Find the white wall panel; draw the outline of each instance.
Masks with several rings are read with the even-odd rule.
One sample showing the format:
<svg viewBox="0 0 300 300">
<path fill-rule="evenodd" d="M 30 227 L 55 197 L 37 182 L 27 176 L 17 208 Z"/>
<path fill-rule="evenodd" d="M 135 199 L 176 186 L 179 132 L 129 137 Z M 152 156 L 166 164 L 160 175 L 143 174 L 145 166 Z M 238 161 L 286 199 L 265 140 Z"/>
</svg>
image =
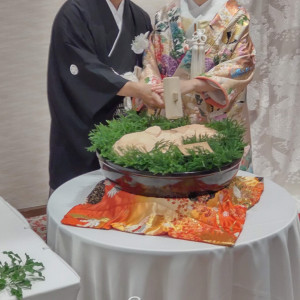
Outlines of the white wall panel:
<svg viewBox="0 0 300 300">
<path fill-rule="evenodd" d="M 48 194 L 48 147 L 50 119 L 48 109 L 46 89 L 46 75 L 48 51 L 51 27 L 53 19 L 63 0 L 0 0 L 0 7 L 0 195 L 17 208 L 22 208 L 42 205 L 47 202 Z"/>
</svg>

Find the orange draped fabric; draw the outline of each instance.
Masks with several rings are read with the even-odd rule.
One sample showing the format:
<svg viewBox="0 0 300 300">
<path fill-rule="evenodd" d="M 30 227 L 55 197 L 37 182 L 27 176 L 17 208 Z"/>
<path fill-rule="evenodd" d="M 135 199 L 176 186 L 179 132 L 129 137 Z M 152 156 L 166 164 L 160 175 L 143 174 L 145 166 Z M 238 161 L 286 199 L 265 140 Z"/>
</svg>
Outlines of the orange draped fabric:
<svg viewBox="0 0 300 300">
<path fill-rule="evenodd" d="M 86 203 L 78 205 L 71 209 L 65 216 L 61 222 L 66 225 L 103 229 L 114 229 L 132 233 L 152 235 L 168 235 L 169 237 L 219 245 L 232 246 L 234 245 L 242 230 L 246 217 L 246 211 L 258 202 L 264 189 L 264 185 L 261 178 L 255 177 L 236 177 L 228 187 L 215 193 L 199 196 L 193 199 L 183 198 L 175 198 L 177 199 L 147 197 L 128 193 L 118 189 L 114 184 L 107 180 L 97 185 L 94 192 L 104 184 L 104 193 L 100 202 L 95 204 Z"/>
</svg>

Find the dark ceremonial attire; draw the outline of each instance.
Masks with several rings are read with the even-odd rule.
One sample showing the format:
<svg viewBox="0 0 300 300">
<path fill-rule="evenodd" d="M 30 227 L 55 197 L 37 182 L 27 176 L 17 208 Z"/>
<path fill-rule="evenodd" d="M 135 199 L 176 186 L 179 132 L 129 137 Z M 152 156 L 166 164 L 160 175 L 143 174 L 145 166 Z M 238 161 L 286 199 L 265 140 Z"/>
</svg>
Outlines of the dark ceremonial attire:
<svg viewBox="0 0 300 300">
<path fill-rule="evenodd" d="M 68 0 L 62 7 L 56 17 L 53 26 L 49 56 L 48 73 L 48 98 L 51 117 L 50 148 L 50 160 L 49 164 L 50 180 L 50 188 L 55 189 L 63 183 L 72 178 L 82 174 L 99 168 L 99 164 L 94 153 L 90 153 L 86 149 L 89 145 L 88 134 L 94 125 L 112 118 L 113 114 L 117 107 L 124 99 L 116 95 L 127 81 L 119 75 L 133 70 L 135 65 L 141 65 L 143 55 L 136 55 L 131 49 L 132 40 L 138 35 L 152 30 L 150 19 L 147 13 L 129 0 L 125 0 L 122 29 L 114 49 L 109 58 L 109 54 L 118 35 L 119 30 L 109 6 L 105 0 Z"/>
</svg>

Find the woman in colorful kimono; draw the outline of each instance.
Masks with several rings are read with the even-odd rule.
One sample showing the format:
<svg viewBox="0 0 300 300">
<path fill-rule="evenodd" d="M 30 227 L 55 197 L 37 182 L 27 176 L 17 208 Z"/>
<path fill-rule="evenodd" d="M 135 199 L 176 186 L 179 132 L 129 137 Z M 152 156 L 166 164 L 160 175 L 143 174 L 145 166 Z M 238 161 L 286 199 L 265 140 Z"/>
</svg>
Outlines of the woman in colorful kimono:
<svg viewBox="0 0 300 300">
<path fill-rule="evenodd" d="M 178 76 L 181 80 L 181 89 L 184 113 L 189 116 L 193 123 L 203 123 L 226 118 L 232 118 L 244 123 L 246 127 L 245 141 L 250 145 L 250 134 L 247 107 L 245 101 L 245 90 L 253 75 L 255 60 L 255 51 L 249 33 L 249 16 L 246 10 L 237 4 L 236 0 L 173 0 L 159 11 L 155 17 L 154 29 L 150 37 L 150 44 L 145 53 L 141 80 L 148 83 L 158 84 L 166 77 Z M 245 151 L 242 169 L 246 170 L 249 165 L 251 158 L 249 145 Z"/>
</svg>

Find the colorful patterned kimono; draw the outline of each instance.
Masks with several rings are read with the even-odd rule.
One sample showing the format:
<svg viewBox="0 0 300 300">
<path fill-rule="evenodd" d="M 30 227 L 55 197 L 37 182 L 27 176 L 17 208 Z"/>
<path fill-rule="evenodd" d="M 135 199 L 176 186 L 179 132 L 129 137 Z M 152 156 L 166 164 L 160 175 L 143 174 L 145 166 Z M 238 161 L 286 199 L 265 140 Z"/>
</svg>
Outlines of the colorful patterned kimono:
<svg viewBox="0 0 300 300">
<path fill-rule="evenodd" d="M 150 44 L 145 53 L 141 80 L 151 84 L 161 82 L 164 77 L 178 76 L 182 79 L 191 79 L 192 46 L 188 39 L 188 34 L 194 26 L 205 33 L 206 41 L 204 46 L 205 52 L 205 65 L 204 72 L 195 77 L 208 81 L 211 85 L 217 87 L 217 91 L 198 94 L 188 94 L 183 97 L 183 107 L 185 115 L 188 115 L 193 123 L 205 123 L 214 120 L 220 120 L 228 117 L 244 123 L 247 129 L 245 141 L 250 144 L 249 126 L 247 108 L 245 101 L 245 90 L 253 75 L 255 60 L 255 51 L 249 33 L 249 16 L 245 9 L 237 4 L 235 0 L 230 0 L 220 7 L 212 20 L 207 20 L 203 17 L 194 18 L 184 13 L 183 5 L 187 5 L 185 0 L 175 0 L 160 10 L 155 17 L 154 30 L 150 37 Z M 221 5 L 218 0 L 209 0 L 206 5 Z"/>
</svg>

